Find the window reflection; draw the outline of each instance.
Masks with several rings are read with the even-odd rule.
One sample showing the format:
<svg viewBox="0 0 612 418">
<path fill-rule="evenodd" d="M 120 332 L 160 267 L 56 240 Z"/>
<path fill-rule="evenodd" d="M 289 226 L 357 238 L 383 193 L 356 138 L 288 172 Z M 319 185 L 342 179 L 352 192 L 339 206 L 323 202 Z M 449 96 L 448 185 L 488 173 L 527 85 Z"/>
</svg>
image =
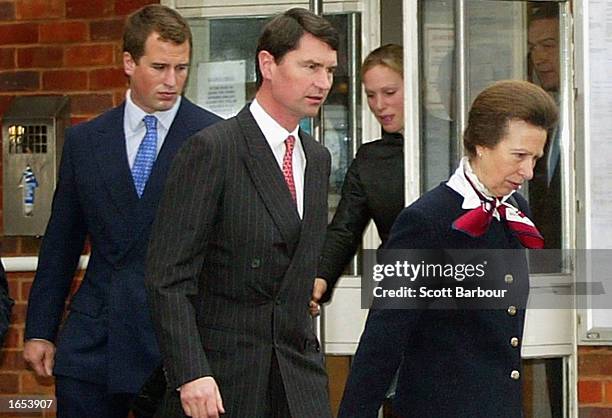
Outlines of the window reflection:
<svg viewBox="0 0 612 418">
<path fill-rule="evenodd" d="M 188 19 L 193 35 L 193 46 L 190 76 L 185 92 L 187 98 L 207 108 L 202 99 L 205 93 L 207 71 L 203 66 L 208 63 L 243 63 L 245 69 L 244 86 L 244 101 L 239 107 L 252 100 L 256 92 L 255 55 L 257 40 L 262 29 L 270 17 L 249 17 L 239 18 L 228 17 L 224 18 L 194 18 Z M 322 108 L 322 141 L 332 155 L 332 168 L 330 177 L 329 206 L 330 220 L 333 215 L 340 197 L 340 191 L 345 174 L 353 157 L 353 150 L 360 144 L 353 144 L 353 137 L 360 138 L 361 126 L 349 126 L 349 111 L 361 112 L 360 103 L 350 105 L 349 100 L 349 92 L 351 88 L 360 88 L 359 84 L 350 86 L 349 63 L 349 55 L 354 52 L 356 61 L 360 61 L 360 45 L 354 45 L 355 51 L 348 53 L 352 48 L 349 44 L 349 31 L 360 32 L 359 20 L 351 14 L 346 13 L 325 16 L 340 33 L 340 44 L 338 52 L 338 66 L 334 79 L 334 83 L 327 99 Z M 312 126 L 312 120 L 303 120 L 300 124 L 303 129 L 310 131 Z M 356 134 L 350 135 L 354 129 Z"/>
<path fill-rule="evenodd" d="M 531 81 L 541 86 L 558 100 L 560 64 L 559 57 L 559 6 L 557 2 L 505 2 L 486 0 L 473 0 L 465 2 L 465 36 L 461 39 L 457 39 L 458 27 L 455 2 L 448 0 L 427 0 L 419 3 L 422 18 L 420 27 L 421 121 L 421 156 L 422 192 L 427 191 L 448 178 L 458 164 L 462 151 L 460 127 L 456 124 L 456 98 L 460 88 L 464 88 L 467 101 L 464 106 L 467 110 L 474 97 L 484 88 L 493 82 L 504 79 L 521 79 Z M 559 135 L 554 133 L 534 171 L 534 178 L 520 192 L 531 202 L 532 218 L 544 236 L 546 248 L 553 249 L 562 248 L 562 197 Z M 466 52 L 464 57 L 467 82 L 463 87 L 456 84 L 456 54 L 459 41 Z M 533 265 L 532 272 L 556 272 L 559 262 L 548 265 Z"/>
<path fill-rule="evenodd" d="M 563 358 L 551 358 L 547 359 L 531 359 L 523 361 L 523 412 L 525 418 L 563 418 L 563 395 L 562 382 L 564 381 L 563 370 Z"/>
<path fill-rule="evenodd" d="M 534 177 L 529 184 L 529 199 L 532 212 L 532 218 L 544 236 L 546 248 L 562 248 L 561 174 L 560 157 L 560 145 L 559 130 L 552 134 L 545 150 L 544 157 L 539 160 L 534 171 Z M 528 34 L 529 74 L 530 80 L 539 85 L 555 97 L 559 104 L 559 75 L 560 71 L 559 52 L 559 9 L 557 3 L 539 3 L 533 2 L 529 5 Z M 546 265 L 541 269 L 546 272 Z"/>
</svg>

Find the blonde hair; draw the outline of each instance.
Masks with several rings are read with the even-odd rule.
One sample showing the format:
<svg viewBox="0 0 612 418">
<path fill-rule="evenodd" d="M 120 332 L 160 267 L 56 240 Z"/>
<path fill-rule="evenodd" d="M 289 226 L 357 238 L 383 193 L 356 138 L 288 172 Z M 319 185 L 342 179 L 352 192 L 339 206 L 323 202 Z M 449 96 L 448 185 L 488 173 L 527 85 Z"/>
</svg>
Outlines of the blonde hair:
<svg viewBox="0 0 612 418">
<path fill-rule="evenodd" d="M 403 50 L 402 46 L 395 44 L 386 44 L 370 52 L 363 62 L 361 69 L 361 75 L 362 81 L 366 72 L 378 65 L 382 65 L 396 72 L 403 78 Z"/>
</svg>

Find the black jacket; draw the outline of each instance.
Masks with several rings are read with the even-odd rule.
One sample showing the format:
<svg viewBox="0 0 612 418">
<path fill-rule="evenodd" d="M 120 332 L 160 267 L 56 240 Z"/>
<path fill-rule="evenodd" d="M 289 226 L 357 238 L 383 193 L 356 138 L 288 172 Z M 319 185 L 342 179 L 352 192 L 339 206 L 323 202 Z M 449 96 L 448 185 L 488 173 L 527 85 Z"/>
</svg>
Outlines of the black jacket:
<svg viewBox="0 0 612 418">
<path fill-rule="evenodd" d="M 363 233 L 370 220 L 374 221 L 383 245 L 388 238 L 391 227 L 397 216 L 404 207 L 404 184 L 403 137 L 399 134 L 390 134 L 385 132 L 382 138 L 362 145 L 347 172 L 342 188 L 341 199 L 332 221 L 327 230 L 325 242 L 319 263 L 318 276 L 324 278 L 328 284 L 328 291 L 321 301 L 329 301 L 335 284 L 361 243 Z"/>
<path fill-rule="evenodd" d="M 11 308 L 14 302 L 9 296 L 8 289 L 8 285 L 4 269 L 2 264 L 0 261 L 0 347 L 1 345 L 10 323 Z"/>
</svg>

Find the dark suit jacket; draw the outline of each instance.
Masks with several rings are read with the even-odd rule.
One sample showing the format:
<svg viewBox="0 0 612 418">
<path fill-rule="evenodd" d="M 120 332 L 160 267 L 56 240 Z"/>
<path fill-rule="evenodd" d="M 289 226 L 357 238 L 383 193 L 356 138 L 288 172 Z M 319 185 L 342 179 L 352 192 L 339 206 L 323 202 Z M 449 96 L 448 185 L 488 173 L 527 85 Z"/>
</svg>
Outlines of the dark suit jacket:
<svg viewBox="0 0 612 418">
<path fill-rule="evenodd" d="M 123 128 L 124 104 L 89 122 L 78 125 L 68 130 L 63 151 L 58 184 L 54 197 L 51 217 L 42 244 L 37 271 L 29 299 L 25 338 L 41 338 L 57 343 L 54 373 L 96 383 L 107 384 L 111 392 L 135 393 L 160 360 L 154 333 L 150 318 L 144 285 L 145 258 L 151 226 L 165 182 L 166 175 L 173 157 L 186 138 L 220 119 L 183 98 L 181 104 L 156 161 L 141 200 L 137 196 L 128 163 Z M 91 256 L 82 284 L 69 305 L 70 313 L 57 337 L 58 329 L 86 235 L 91 242 Z"/>
<path fill-rule="evenodd" d="M 521 371 L 520 343 L 522 339 L 524 314 L 529 286 L 526 258 L 519 241 L 504 223 L 494 220 L 486 234 L 476 239 L 451 228 L 452 222 L 465 211 L 461 207 L 464 198 L 444 184 L 424 195 L 401 213 L 392 229 L 386 249 L 514 249 L 511 255 L 504 251 L 494 252 L 500 257 L 488 260 L 487 275 L 504 280 L 506 274 L 513 274 L 513 284 L 504 284 L 508 289 L 511 302 L 519 309 L 513 316 L 505 309 L 438 309 L 395 309 L 371 310 L 351 370 L 338 417 L 347 418 L 374 418 L 399 365 L 399 378 L 393 404 L 394 416 L 403 417 L 434 418 L 521 417 L 521 380 L 511 379 L 512 370 Z M 515 194 L 520 210 L 529 214 L 525 199 Z M 519 338 L 517 347 L 510 344 L 513 337 Z"/>
<path fill-rule="evenodd" d="M 360 147 L 346 174 L 342 189 L 342 196 L 332 221 L 328 227 L 319 265 L 318 276 L 324 278 L 328 284 L 328 289 L 321 302 L 329 300 L 336 282 L 362 242 L 362 235 L 370 220 L 374 220 L 383 245 L 387 240 L 391 227 L 397 216 L 404 207 L 404 178 L 403 137 L 399 134 L 384 133 L 382 139 L 364 144 Z"/>
<path fill-rule="evenodd" d="M 10 322 L 11 309 L 14 302 L 9 296 L 8 285 L 6 275 L 2 264 L 0 261 L 0 348 L 2 345 L 3 339 L 8 329 Z"/>
<path fill-rule="evenodd" d="M 276 354 L 292 417 L 330 417 L 323 358 L 307 310 L 327 220 L 327 195 L 330 160 L 329 152 L 302 131 L 300 136 L 307 161 L 304 186 L 304 213 L 301 221 L 274 155 L 249 110 L 246 106 L 237 116 L 202 131 L 189 140 L 175 159 L 155 223 L 149 251 L 146 283 L 169 386 L 167 397 L 174 397 L 163 405 L 160 417 L 183 416 L 176 388 L 185 383 L 204 376 L 213 376 L 218 384 L 228 417 L 265 417 L 269 406 L 268 387 L 272 355 Z"/>
</svg>

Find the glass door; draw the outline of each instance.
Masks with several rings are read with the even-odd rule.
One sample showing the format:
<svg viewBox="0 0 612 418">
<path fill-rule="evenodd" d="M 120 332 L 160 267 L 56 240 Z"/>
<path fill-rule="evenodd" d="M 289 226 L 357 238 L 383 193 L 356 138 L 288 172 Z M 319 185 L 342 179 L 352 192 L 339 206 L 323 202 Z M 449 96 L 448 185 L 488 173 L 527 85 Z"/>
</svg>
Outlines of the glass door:
<svg viewBox="0 0 612 418">
<path fill-rule="evenodd" d="M 188 20 L 193 32 L 193 52 L 190 78 L 187 84 L 185 95 L 191 100 L 225 118 L 233 116 L 254 98 L 256 92 L 255 55 L 257 40 L 262 29 L 270 16 L 249 16 L 245 17 L 189 18 Z M 356 13 L 325 14 L 325 16 L 339 32 L 341 39 L 338 55 L 338 65 L 332 89 L 321 111 L 321 121 L 322 131 L 320 140 L 328 149 L 332 156 L 332 168 L 330 177 L 329 212 L 330 220 L 333 215 L 340 198 L 340 191 L 344 177 L 361 137 L 361 118 L 357 117 L 361 111 L 359 82 L 357 75 L 357 68 L 360 61 L 360 47 L 357 34 L 360 30 L 360 15 Z M 313 120 L 303 119 L 300 124 L 303 129 L 312 133 Z"/>
<path fill-rule="evenodd" d="M 463 156 L 462 133 L 465 129 L 470 104 L 480 91 L 495 81 L 507 79 L 524 80 L 538 84 L 556 100 L 560 109 L 560 124 L 536 166 L 534 178 L 520 191 L 529 201 L 534 221 L 544 236 L 547 250 L 546 257 L 531 257 L 531 291 L 522 352 L 524 360 L 524 411 L 526 417 L 568 417 L 575 404 L 575 394 L 568 384 L 575 363 L 574 318 L 572 306 L 553 310 L 539 302 L 539 295 L 563 289 L 569 291 L 573 280 L 570 262 L 564 256 L 569 248 L 574 248 L 574 214 L 569 205 L 573 198 L 573 167 L 569 164 L 573 150 L 573 102 L 569 94 L 572 90 L 571 19 L 569 3 L 560 1 L 432 0 L 404 0 L 404 46 L 407 59 L 406 88 L 408 92 L 406 119 L 408 133 L 411 128 L 419 143 L 406 144 L 407 167 L 418 165 L 418 182 L 407 183 L 407 202 L 449 178 Z M 416 29 L 410 22 L 417 21 Z M 412 47 L 419 53 L 410 53 Z"/>
</svg>

